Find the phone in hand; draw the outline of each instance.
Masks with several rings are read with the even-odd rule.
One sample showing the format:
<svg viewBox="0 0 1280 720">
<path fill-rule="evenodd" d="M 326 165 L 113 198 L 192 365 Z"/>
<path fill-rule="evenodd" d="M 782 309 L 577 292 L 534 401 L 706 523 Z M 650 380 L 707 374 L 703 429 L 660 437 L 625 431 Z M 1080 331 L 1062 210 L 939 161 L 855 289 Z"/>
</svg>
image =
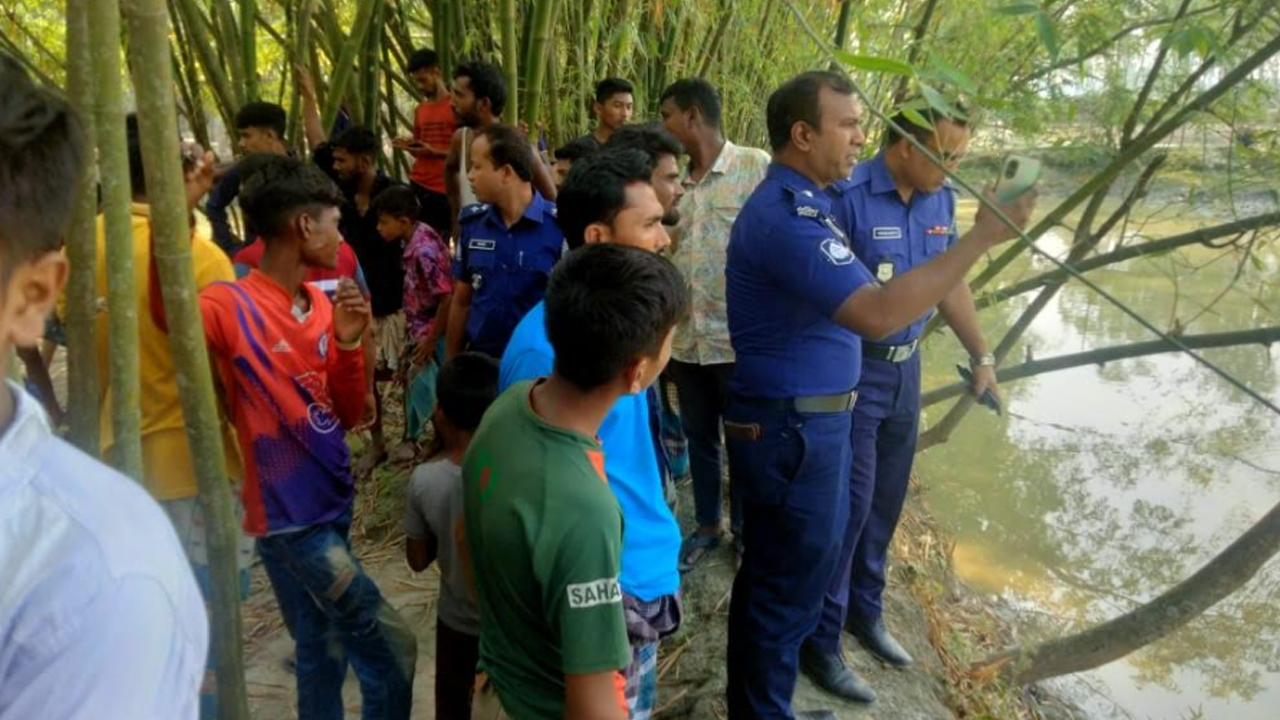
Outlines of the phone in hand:
<svg viewBox="0 0 1280 720">
<path fill-rule="evenodd" d="M 979 403 L 991 409 L 998 415 L 1002 415 L 1002 409 L 998 400 L 989 389 L 984 391 Z M 973 374 L 971 370 L 963 365 L 957 364 L 956 367 L 959 374 L 966 384 L 972 385 Z"/>
<path fill-rule="evenodd" d="M 1010 155 L 1005 159 L 997 181 L 995 190 L 997 199 L 1001 204 L 1007 204 L 1016 200 L 1034 187 L 1040 178 L 1042 171 L 1042 164 L 1038 159 L 1015 155 Z"/>
</svg>

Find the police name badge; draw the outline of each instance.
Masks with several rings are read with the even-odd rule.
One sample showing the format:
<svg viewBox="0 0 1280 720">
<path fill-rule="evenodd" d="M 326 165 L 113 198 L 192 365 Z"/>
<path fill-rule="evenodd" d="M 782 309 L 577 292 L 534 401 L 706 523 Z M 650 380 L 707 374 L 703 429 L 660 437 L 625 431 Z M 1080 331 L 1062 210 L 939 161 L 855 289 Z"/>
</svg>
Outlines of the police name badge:
<svg viewBox="0 0 1280 720">
<path fill-rule="evenodd" d="M 491 239 L 486 239 L 472 238 L 469 242 L 467 248 L 473 250 L 477 250 L 492 251 L 496 249 L 496 241 Z"/>
<path fill-rule="evenodd" d="M 820 250 L 832 264 L 838 266 L 850 264 L 854 261 L 855 257 L 851 250 L 841 242 L 835 238 L 826 238 L 820 245 Z"/>
<path fill-rule="evenodd" d="M 797 215 L 801 217 L 810 218 L 816 218 L 819 216 L 820 212 L 818 208 L 813 206 L 801 205 L 796 208 Z"/>
<path fill-rule="evenodd" d="M 872 237 L 876 240 L 900 240 L 903 236 L 901 227 L 892 226 L 894 227 L 874 227 L 872 230 Z"/>
<path fill-rule="evenodd" d="M 879 263 L 876 274 L 877 280 L 883 283 L 891 280 L 894 276 L 895 269 L 892 260 L 886 260 Z"/>
</svg>

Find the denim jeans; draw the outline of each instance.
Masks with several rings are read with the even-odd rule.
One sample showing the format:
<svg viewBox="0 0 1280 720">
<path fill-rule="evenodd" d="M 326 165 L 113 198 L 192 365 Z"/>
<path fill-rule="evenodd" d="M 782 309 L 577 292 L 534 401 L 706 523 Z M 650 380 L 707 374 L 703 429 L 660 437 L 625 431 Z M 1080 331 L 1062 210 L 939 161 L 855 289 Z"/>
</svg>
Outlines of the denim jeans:
<svg viewBox="0 0 1280 720">
<path fill-rule="evenodd" d="M 360 682 L 364 720 L 408 720 L 412 703 L 412 684 L 416 662 L 416 638 L 397 612 L 387 603 L 371 578 L 364 573 L 349 546 L 350 511 L 334 521 L 259 539 L 257 548 L 296 643 L 297 657 L 296 671 L 299 720 L 343 720 L 342 687 L 350 661 Z"/>
<path fill-rule="evenodd" d="M 723 483 L 724 447 L 721 438 L 721 425 L 728 398 L 728 382 L 733 370 L 733 364 L 701 365 L 672 361 L 667 368 L 677 388 L 681 417 L 688 440 L 696 519 L 699 527 L 714 527 L 719 525 L 721 517 L 721 487 Z M 730 502 L 730 527 L 736 537 L 740 532 L 742 527 L 742 506 L 731 477 L 729 490 Z"/>
</svg>

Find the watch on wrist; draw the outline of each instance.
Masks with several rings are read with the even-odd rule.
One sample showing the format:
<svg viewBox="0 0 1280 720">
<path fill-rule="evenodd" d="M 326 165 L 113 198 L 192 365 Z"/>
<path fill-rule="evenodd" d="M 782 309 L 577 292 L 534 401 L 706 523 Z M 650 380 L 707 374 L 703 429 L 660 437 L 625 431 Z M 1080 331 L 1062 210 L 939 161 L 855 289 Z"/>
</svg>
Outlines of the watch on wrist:
<svg viewBox="0 0 1280 720">
<path fill-rule="evenodd" d="M 996 364 L 996 357 L 992 354 L 988 353 L 977 357 L 970 357 L 969 361 L 971 369 L 982 366 L 990 366 L 994 367 Z"/>
</svg>

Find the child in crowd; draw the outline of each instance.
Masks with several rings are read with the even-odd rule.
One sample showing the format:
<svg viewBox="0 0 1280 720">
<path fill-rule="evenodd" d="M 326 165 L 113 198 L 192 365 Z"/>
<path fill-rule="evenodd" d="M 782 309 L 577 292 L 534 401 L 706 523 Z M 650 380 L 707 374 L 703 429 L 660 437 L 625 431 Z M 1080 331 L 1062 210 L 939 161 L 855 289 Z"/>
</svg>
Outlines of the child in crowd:
<svg viewBox="0 0 1280 720">
<path fill-rule="evenodd" d="M 596 435 L 621 396 L 642 394 L 668 361 L 673 329 L 688 307 L 687 289 L 673 265 L 653 252 L 618 244 L 592 244 L 566 255 L 552 273 L 545 303 L 546 331 L 556 359 L 550 377 L 516 383 L 498 399 L 483 420 L 463 463 L 465 531 L 481 617 L 480 668 L 487 676 L 476 699 L 474 718 L 628 718 L 622 671 L 633 661 L 619 580 L 622 561 L 622 513 L 608 483 L 604 450 Z"/>
<path fill-rule="evenodd" d="M 497 396 L 498 368 L 496 361 L 479 353 L 462 353 L 444 365 L 439 374 L 438 387 L 439 402 L 435 408 L 433 422 L 440 452 L 415 470 L 408 485 L 404 523 L 407 561 L 413 570 L 421 572 L 438 559 L 440 566 L 441 584 L 438 605 L 435 690 L 436 720 L 468 720 L 471 716 L 471 701 L 480 640 L 479 614 L 469 590 L 460 540 L 463 508 L 461 463 L 482 417 Z"/>
<path fill-rule="evenodd" d="M 373 210 L 377 218 L 377 231 L 385 242 L 401 247 L 404 272 L 403 307 L 407 337 L 406 348 L 411 354 L 409 361 L 401 363 L 400 370 L 405 382 L 405 443 L 391 453 L 392 460 L 409 459 L 425 422 L 430 418 L 435 401 L 434 383 L 439 368 L 434 364 L 443 335 L 452 287 L 451 260 L 447 245 L 430 225 L 417 220 L 420 210 L 416 192 L 405 186 L 396 186 L 383 191 L 374 201 Z M 399 449 L 408 448 L 409 454 Z"/>
<path fill-rule="evenodd" d="M 236 283 L 216 283 L 200 294 L 206 338 L 245 459 L 244 497 L 246 532 L 258 538 L 257 549 L 297 645 L 297 695 L 300 720 L 342 717 L 341 691 L 349 660 L 361 684 L 364 717 L 408 720 L 411 704 L 417 640 L 352 554 L 348 536 L 355 488 L 343 428 L 351 428 L 364 412 L 366 384 L 361 338 L 371 315 L 368 303 L 352 280 L 342 279 L 332 303 L 320 289 L 303 281 L 310 267 L 334 268 L 338 260 L 340 191 L 316 165 L 283 156 L 264 155 L 244 167 L 241 206 L 265 244 L 258 268 Z"/>
</svg>

